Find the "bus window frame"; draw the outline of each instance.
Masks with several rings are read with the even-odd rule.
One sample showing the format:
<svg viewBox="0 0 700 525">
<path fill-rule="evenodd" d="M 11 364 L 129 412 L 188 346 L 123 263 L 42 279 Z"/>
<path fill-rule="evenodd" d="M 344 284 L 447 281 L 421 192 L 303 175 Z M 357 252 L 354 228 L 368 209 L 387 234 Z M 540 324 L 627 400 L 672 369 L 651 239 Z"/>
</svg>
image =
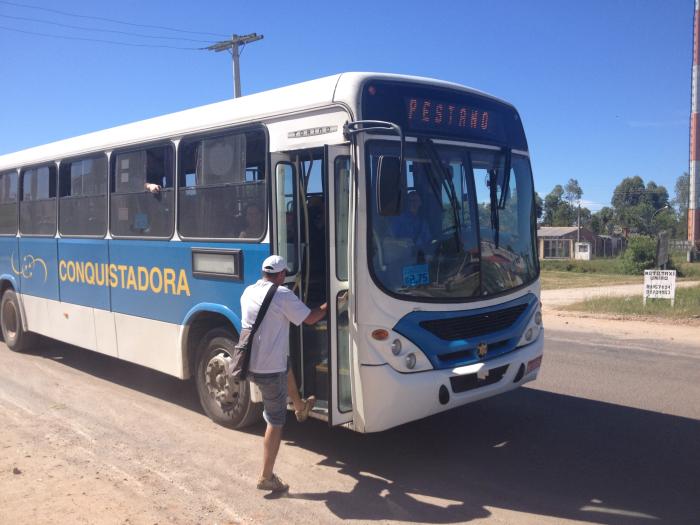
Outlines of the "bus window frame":
<svg viewBox="0 0 700 525">
<path fill-rule="evenodd" d="M 20 184 L 21 170 L 17 168 L 12 169 L 8 169 L 0 172 L 0 180 L 3 176 L 11 174 L 13 171 L 17 179 L 17 184 L 16 195 L 14 200 L 15 210 L 16 227 L 14 233 L 4 233 L 0 232 L 0 237 L 4 237 L 8 238 L 13 237 L 17 237 L 19 232 L 19 207 L 21 188 Z M 10 203 L 9 201 L 4 204 Z"/>
<path fill-rule="evenodd" d="M 57 208 L 57 230 L 59 238 L 75 238 L 98 239 L 104 239 L 110 231 L 109 227 L 110 201 L 110 190 L 109 186 L 110 178 L 110 170 L 111 160 L 106 151 L 98 151 L 96 152 L 63 158 L 57 161 L 56 188 Z M 79 161 L 94 159 L 101 156 L 105 157 L 106 163 L 106 170 L 105 203 L 104 211 L 106 215 L 104 232 L 100 235 L 87 235 L 63 234 L 60 227 L 61 211 L 61 168 L 64 163 L 71 163 Z"/>
<path fill-rule="evenodd" d="M 146 142 L 132 145 L 112 150 L 109 157 L 108 182 L 108 231 L 111 237 L 116 240 L 150 240 L 157 241 L 172 240 L 175 234 L 175 225 L 178 211 L 176 178 L 178 169 L 177 163 L 178 155 L 178 149 L 173 139 L 163 139 L 152 142 Z M 128 153 L 146 150 L 160 147 L 169 148 L 172 155 L 172 171 L 173 191 L 175 192 L 173 196 L 173 211 L 170 218 L 170 233 L 166 236 L 121 235 L 113 233 L 111 220 L 112 210 L 112 195 L 116 193 L 114 190 L 116 178 L 116 160 L 118 155 Z M 121 193 L 118 195 L 125 195 Z"/>
<path fill-rule="evenodd" d="M 40 163 L 32 164 L 18 168 L 19 173 L 18 184 L 18 233 L 20 237 L 49 238 L 56 238 L 58 234 L 58 167 L 56 159 Z M 21 203 L 25 202 L 24 195 L 24 180 L 26 171 L 51 166 L 55 169 L 55 194 L 53 198 L 45 199 L 41 199 L 47 201 L 53 199 L 56 207 L 54 215 L 55 227 L 53 234 L 44 234 L 26 233 L 22 232 L 21 215 Z M 38 202 L 36 201 L 26 201 L 29 202 Z"/>
<path fill-rule="evenodd" d="M 270 166 L 270 142 L 268 128 L 261 122 L 251 124 L 246 124 L 226 127 L 212 131 L 188 134 L 177 137 L 174 186 L 177 193 L 175 212 L 175 229 L 179 239 L 185 241 L 208 242 L 231 242 L 251 244 L 259 244 L 267 237 L 272 218 L 271 213 L 272 206 L 270 204 L 271 199 Z M 266 219 L 266 223 L 260 236 L 256 238 L 224 237 L 196 237 L 184 235 L 180 230 L 180 190 L 188 187 L 184 185 L 180 186 L 180 182 L 182 178 L 181 147 L 191 143 L 239 133 L 245 133 L 251 131 L 261 131 L 264 143 L 264 180 L 265 186 L 263 192 L 263 215 Z"/>
</svg>

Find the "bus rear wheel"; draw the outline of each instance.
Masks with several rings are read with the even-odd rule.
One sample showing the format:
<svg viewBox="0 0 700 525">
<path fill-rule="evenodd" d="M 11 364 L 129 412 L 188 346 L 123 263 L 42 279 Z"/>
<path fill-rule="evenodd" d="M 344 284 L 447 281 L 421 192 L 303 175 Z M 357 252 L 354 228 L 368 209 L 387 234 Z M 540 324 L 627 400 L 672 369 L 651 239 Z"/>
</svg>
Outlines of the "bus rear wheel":
<svg viewBox="0 0 700 525">
<path fill-rule="evenodd" d="M 0 303 L 0 327 L 6 345 L 12 350 L 18 352 L 26 351 L 32 342 L 31 335 L 23 329 L 19 303 L 16 294 L 13 289 L 8 289 L 3 294 Z"/>
<path fill-rule="evenodd" d="M 195 381 L 201 405 L 205 413 L 216 423 L 233 428 L 242 428 L 250 425 L 260 420 L 262 412 L 262 404 L 251 402 L 250 387 L 249 381 L 234 381 L 227 373 L 230 360 L 236 341 L 232 333 L 225 329 L 218 328 L 208 332 L 198 346 L 195 369 Z"/>
</svg>

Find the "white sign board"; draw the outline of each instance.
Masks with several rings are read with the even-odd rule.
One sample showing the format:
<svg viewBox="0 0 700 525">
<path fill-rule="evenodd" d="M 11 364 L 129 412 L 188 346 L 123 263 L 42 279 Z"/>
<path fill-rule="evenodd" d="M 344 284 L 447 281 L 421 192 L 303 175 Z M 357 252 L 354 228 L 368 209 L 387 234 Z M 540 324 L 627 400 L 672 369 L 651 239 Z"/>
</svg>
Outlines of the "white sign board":
<svg viewBox="0 0 700 525">
<path fill-rule="evenodd" d="M 653 298 L 670 299 L 673 307 L 675 300 L 676 270 L 645 270 L 644 277 L 644 305 L 647 298 Z"/>
</svg>

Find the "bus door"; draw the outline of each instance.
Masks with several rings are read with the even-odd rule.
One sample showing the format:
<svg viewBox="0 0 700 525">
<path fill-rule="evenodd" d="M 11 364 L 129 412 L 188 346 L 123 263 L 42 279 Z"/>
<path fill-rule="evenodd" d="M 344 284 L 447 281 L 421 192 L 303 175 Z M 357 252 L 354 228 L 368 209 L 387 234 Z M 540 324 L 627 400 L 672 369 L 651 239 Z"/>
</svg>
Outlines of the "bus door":
<svg viewBox="0 0 700 525">
<path fill-rule="evenodd" d="M 272 166 L 275 176 L 273 228 L 275 235 L 273 250 L 287 259 L 289 268 L 287 284 L 309 307 L 314 308 L 325 302 L 329 305 L 329 317 L 311 326 L 305 325 L 290 330 L 290 351 L 294 372 L 303 397 L 314 395 L 317 399 L 313 416 L 341 423 L 352 418 L 348 415 L 342 416 L 338 409 L 339 373 L 347 379 L 341 382 L 349 400 L 350 393 L 348 367 L 343 365 L 339 370 L 337 353 L 339 344 L 335 328 L 340 328 L 342 348 L 347 349 L 347 314 L 342 303 L 338 313 L 337 296 L 341 295 L 342 301 L 347 302 L 347 231 L 349 171 L 345 168 L 346 184 L 336 185 L 329 179 L 340 173 L 343 166 L 349 167 L 348 149 L 340 150 L 333 148 L 325 151 L 320 149 L 298 151 L 287 154 L 278 153 L 272 154 Z M 335 244 L 336 232 L 335 208 L 333 196 L 336 186 L 338 191 L 346 191 L 345 203 L 337 210 L 345 214 L 344 229 L 339 246 Z M 347 400 L 342 407 L 344 414 L 352 402 Z M 345 320 L 339 323 L 335 320 L 338 314 Z M 342 157 L 336 166 L 335 156 Z M 340 278 L 335 268 L 339 264 Z"/>
<path fill-rule="evenodd" d="M 296 156 L 283 153 L 272 153 L 271 158 L 271 165 L 274 176 L 273 187 L 272 225 L 271 230 L 274 234 L 271 240 L 273 253 L 281 255 L 287 261 L 288 269 L 285 285 L 292 290 L 303 300 L 302 294 L 301 277 L 302 248 L 300 222 L 300 200 L 301 183 L 298 164 Z M 302 368 L 303 359 L 302 336 L 301 329 L 292 325 L 290 329 L 290 347 L 291 365 L 298 385 L 303 392 L 304 379 Z"/>
<path fill-rule="evenodd" d="M 272 251 L 285 257 L 288 263 L 288 273 L 286 285 L 295 292 L 304 303 L 313 309 L 325 302 L 328 295 L 326 274 L 327 258 L 325 218 L 326 199 L 323 149 L 313 149 L 272 154 L 272 163 L 275 176 L 275 207 L 274 222 L 275 240 Z M 294 373 L 302 396 L 307 397 L 313 395 L 317 398 L 313 416 L 327 420 L 329 384 L 327 371 L 328 355 L 327 319 L 313 324 L 290 328 L 290 353 Z"/>
<path fill-rule="evenodd" d="M 324 153 L 327 195 L 326 218 L 327 244 L 327 284 L 328 319 L 327 332 L 329 356 L 327 365 L 328 375 L 329 409 L 328 408 L 329 424 L 338 425 L 352 421 L 353 413 L 351 378 L 352 362 L 351 358 L 349 301 L 353 222 L 353 199 L 350 150 L 348 146 L 326 146 Z"/>
</svg>

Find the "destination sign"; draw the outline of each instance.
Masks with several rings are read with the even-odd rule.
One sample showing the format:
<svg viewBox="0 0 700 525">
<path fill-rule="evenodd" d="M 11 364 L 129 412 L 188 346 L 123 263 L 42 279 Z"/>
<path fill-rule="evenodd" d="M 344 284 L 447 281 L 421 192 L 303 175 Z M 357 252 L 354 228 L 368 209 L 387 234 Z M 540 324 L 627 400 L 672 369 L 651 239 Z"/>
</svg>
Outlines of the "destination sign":
<svg viewBox="0 0 700 525">
<path fill-rule="evenodd" d="M 527 150 L 527 144 L 520 119 L 515 109 L 510 105 L 479 93 L 420 83 L 384 81 L 379 79 L 368 83 L 364 86 L 362 98 L 362 119 L 392 122 L 400 126 L 406 134 L 450 138 L 480 142 L 523 150 Z"/>
<path fill-rule="evenodd" d="M 415 97 L 405 97 L 406 118 L 410 128 L 417 129 L 440 129 L 469 130 L 479 133 L 489 134 L 494 125 L 493 118 L 498 119 L 498 115 L 494 115 L 490 112 L 477 107 L 457 104 L 438 100 Z"/>
</svg>

